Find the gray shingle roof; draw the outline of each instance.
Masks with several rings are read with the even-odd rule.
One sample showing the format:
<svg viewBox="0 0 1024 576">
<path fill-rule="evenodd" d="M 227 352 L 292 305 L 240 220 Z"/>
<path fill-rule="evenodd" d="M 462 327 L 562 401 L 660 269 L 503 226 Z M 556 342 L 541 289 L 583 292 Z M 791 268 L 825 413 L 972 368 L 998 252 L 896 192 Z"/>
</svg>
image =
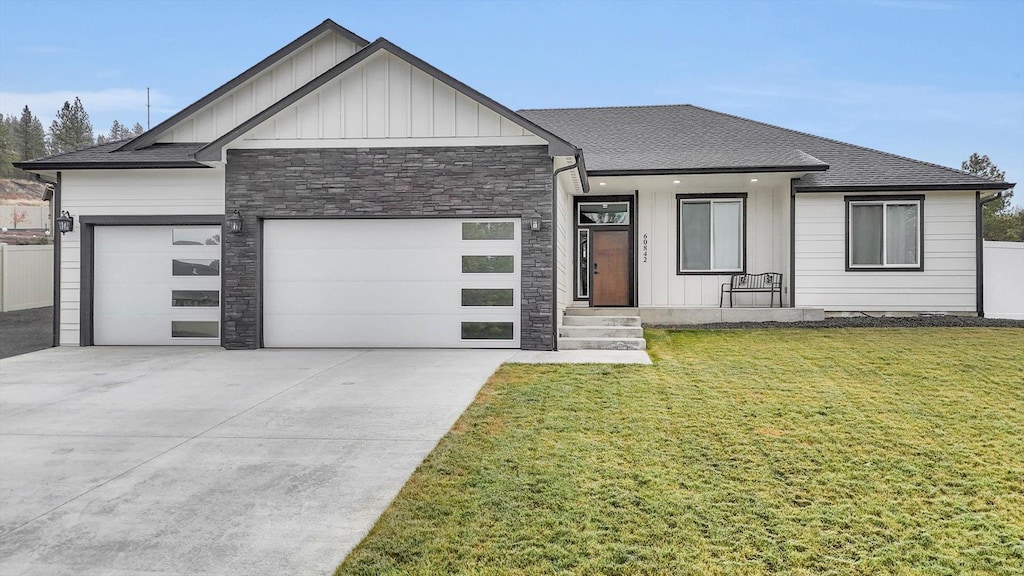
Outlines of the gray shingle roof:
<svg viewBox="0 0 1024 576">
<path fill-rule="evenodd" d="M 204 168 L 204 164 L 195 161 L 193 154 L 205 145 L 204 143 L 183 143 L 155 144 L 143 149 L 131 151 L 116 151 L 125 141 L 117 141 L 48 157 L 16 163 L 17 167 L 28 170 L 99 169 L 124 168 Z"/>
<path fill-rule="evenodd" d="M 828 170 L 809 173 L 796 183 L 799 190 L 832 189 L 969 189 L 992 190 L 1009 188 L 1011 184 L 995 182 L 949 168 L 775 126 L 690 105 L 520 110 L 520 114 L 582 147 L 590 174 L 737 171 L 756 171 L 766 167 L 820 170 L 827 165 Z"/>
</svg>

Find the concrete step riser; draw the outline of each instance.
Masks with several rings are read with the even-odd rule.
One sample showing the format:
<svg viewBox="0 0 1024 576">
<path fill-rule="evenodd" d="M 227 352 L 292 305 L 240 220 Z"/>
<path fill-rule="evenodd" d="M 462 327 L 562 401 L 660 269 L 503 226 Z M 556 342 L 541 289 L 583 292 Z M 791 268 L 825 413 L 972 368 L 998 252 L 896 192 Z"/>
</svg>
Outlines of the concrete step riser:
<svg viewBox="0 0 1024 576">
<path fill-rule="evenodd" d="M 568 307 L 565 313 L 568 316 L 637 316 L 639 313 L 637 308 L 596 308 Z"/>
<path fill-rule="evenodd" d="M 613 326 L 634 327 L 641 327 L 641 321 L 639 317 L 633 316 L 565 316 L 563 319 L 563 325 L 572 326 L 602 326 L 609 327 Z"/>
<path fill-rule="evenodd" d="M 641 338 L 559 338 L 559 350 L 646 350 L 646 341 Z"/>
<path fill-rule="evenodd" d="M 564 337 L 583 338 L 643 338 L 643 329 L 639 327 L 610 326 L 563 326 L 560 331 L 560 335 Z"/>
</svg>

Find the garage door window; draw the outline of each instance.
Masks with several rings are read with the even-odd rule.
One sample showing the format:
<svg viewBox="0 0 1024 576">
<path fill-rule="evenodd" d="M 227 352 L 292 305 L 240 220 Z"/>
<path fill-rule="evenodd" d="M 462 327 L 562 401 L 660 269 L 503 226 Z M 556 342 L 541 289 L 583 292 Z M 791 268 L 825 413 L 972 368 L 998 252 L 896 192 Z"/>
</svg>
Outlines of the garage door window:
<svg viewBox="0 0 1024 576">
<path fill-rule="evenodd" d="M 216 227 L 191 227 L 187 228 L 176 228 L 172 230 L 172 245 L 220 245 L 220 229 Z"/>
<path fill-rule="evenodd" d="M 171 326 L 171 334 L 172 338 L 219 338 L 219 323 L 215 321 L 172 321 Z"/>
<path fill-rule="evenodd" d="M 514 322 L 461 322 L 461 335 L 463 340 L 513 340 L 514 336 Z"/>
<path fill-rule="evenodd" d="M 514 240 L 514 233 L 515 227 L 514 222 L 462 222 L 462 240 Z"/>
<path fill-rule="evenodd" d="M 470 256 L 462 256 L 462 273 L 514 273 L 514 257 L 502 255 L 498 256 L 483 256 L 474 255 Z"/>
<path fill-rule="evenodd" d="M 507 289 L 462 289 L 462 306 L 514 306 L 514 291 L 511 287 Z"/>
<path fill-rule="evenodd" d="M 220 259 L 184 260 L 172 259 L 172 276 L 219 276 Z"/>
<path fill-rule="evenodd" d="M 203 290 L 172 290 L 172 307 L 215 307 L 219 306 L 219 291 Z"/>
</svg>

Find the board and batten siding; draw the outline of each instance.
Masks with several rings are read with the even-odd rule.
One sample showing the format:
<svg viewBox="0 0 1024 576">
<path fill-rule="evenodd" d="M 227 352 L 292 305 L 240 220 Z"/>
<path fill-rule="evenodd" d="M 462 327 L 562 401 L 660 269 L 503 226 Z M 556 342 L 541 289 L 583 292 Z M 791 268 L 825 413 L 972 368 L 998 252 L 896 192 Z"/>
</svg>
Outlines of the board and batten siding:
<svg viewBox="0 0 1024 576">
<path fill-rule="evenodd" d="M 845 195 L 841 193 L 798 194 L 796 198 L 796 304 L 800 306 L 821 307 L 827 311 L 846 312 L 974 312 L 976 305 L 975 192 L 926 192 L 923 207 L 924 222 L 923 271 L 846 272 L 846 240 Z M 875 195 L 870 193 L 857 193 L 850 196 Z M 894 195 L 878 193 L 880 197 Z"/>
<path fill-rule="evenodd" d="M 571 184 L 566 184 L 570 177 L 564 172 L 559 175 L 557 183 L 557 204 L 555 208 L 554 233 L 557 238 L 557 259 L 556 263 L 557 277 L 556 309 L 558 326 L 561 326 L 565 310 L 573 301 L 574 281 L 574 260 L 575 240 L 573 236 L 574 225 L 572 212 L 573 200 L 571 193 L 573 188 Z M 555 165 L 559 168 L 569 163 L 564 159 L 559 159 Z"/>
<path fill-rule="evenodd" d="M 100 170 L 63 172 L 61 188 L 61 209 L 66 210 L 76 218 L 75 230 L 64 235 L 61 241 L 60 316 L 60 345 L 79 345 L 81 268 L 81 227 L 78 222 L 82 216 L 197 215 L 224 214 L 224 169 L 206 169 L 146 170 Z"/>
<path fill-rule="evenodd" d="M 699 189 L 679 189 L 650 192 L 639 190 L 637 201 L 637 237 L 638 303 L 640 307 L 718 307 L 721 285 L 729 281 L 730 274 L 678 275 L 678 232 L 676 194 L 725 193 L 746 192 L 746 273 L 780 272 L 784 274 L 784 285 L 788 282 L 789 242 L 789 193 L 787 180 L 784 185 L 780 183 L 743 190 L 732 187 L 703 186 Z M 735 301 L 737 306 L 768 306 L 768 294 L 736 294 Z M 788 287 L 783 293 L 783 306 L 789 302 Z M 644 261 L 644 240 L 646 234 L 647 262 Z"/>
<path fill-rule="evenodd" d="M 303 146 L 330 147 L 464 145 L 529 145 L 546 144 L 544 140 L 524 130 L 521 126 L 383 49 L 271 117 L 230 144 L 226 148 L 282 148 Z M 380 143 L 379 139 L 421 139 L 409 144 L 394 142 Z"/>
<path fill-rule="evenodd" d="M 158 139 L 159 143 L 175 143 L 210 142 L 223 135 L 342 61 L 356 52 L 356 46 L 349 40 L 332 31 L 328 31 L 291 55 L 180 122 Z"/>
</svg>

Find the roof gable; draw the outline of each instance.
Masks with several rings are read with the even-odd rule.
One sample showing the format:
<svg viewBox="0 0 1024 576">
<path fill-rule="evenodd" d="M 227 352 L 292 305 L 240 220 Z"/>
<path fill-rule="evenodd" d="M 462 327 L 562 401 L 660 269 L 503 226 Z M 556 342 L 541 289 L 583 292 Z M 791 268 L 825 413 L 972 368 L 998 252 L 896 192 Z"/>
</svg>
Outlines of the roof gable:
<svg viewBox="0 0 1024 576">
<path fill-rule="evenodd" d="M 538 143 L 547 143 L 553 154 L 573 156 L 579 152 L 575 146 L 436 68 L 382 37 L 234 128 L 196 153 L 196 159 L 203 161 L 220 161 L 224 146 L 239 140 L 306 139 L 417 137 L 538 137 Z"/>
<path fill-rule="evenodd" d="M 224 134 L 265 107 L 270 105 L 302 84 L 342 61 L 370 43 L 366 40 L 328 19 L 215 90 L 145 133 L 119 147 L 119 151 L 137 150 L 158 143 L 208 142 Z"/>
</svg>

